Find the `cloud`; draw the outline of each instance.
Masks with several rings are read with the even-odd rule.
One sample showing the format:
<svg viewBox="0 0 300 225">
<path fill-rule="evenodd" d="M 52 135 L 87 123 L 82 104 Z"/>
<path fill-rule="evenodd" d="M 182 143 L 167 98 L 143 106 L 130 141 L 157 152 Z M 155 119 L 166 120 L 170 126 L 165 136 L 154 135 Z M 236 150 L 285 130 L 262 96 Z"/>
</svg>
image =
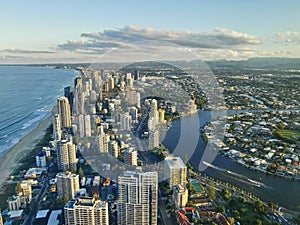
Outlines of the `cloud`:
<svg viewBox="0 0 300 225">
<path fill-rule="evenodd" d="M 275 43 L 279 43 L 292 44 L 300 44 L 300 32 L 296 32 L 288 31 L 287 32 L 279 33 L 275 34 Z"/>
<path fill-rule="evenodd" d="M 0 52 L 10 53 L 17 54 L 42 54 L 55 53 L 54 51 L 38 50 L 33 50 L 17 49 L 3 49 L 5 50 L 0 50 Z"/>
<path fill-rule="evenodd" d="M 57 50 L 65 50 L 80 53 L 89 53 L 87 54 L 96 53 L 102 53 L 110 49 L 128 45 L 138 45 L 143 42 L 152 41 L 166 42 L 187 48 L 196 49 L 221 49 L 234 48 L 244 46 L 261 44 L 261 40 L 255 36 L 250 35 L 226 29 L 216 29 L 211 32 L 200 32 L 178 31 L 173 31 L 157 30 L 150 28 L 142 28 L 130 25 L 117 29 L 106 29 L 100 32 L 96 32 L 82 33 L 81 35 L 82 39 L 75 41 L 68 41 L 57 46 Z"/>
</svg>

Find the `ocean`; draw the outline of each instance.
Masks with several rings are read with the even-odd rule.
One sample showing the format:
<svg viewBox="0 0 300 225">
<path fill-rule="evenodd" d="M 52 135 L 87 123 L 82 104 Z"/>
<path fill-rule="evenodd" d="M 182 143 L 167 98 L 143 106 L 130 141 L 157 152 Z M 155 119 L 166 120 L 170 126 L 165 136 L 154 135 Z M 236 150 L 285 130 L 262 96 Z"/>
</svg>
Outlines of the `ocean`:
<svg viewBox="0 0 300 225">
<path fill-rule="evenodd" d="M 70 69 L 57 69 L 50 67 L 11 66 L 0 66 L 0 155 L 19 142 L 19 140 L 34 129 L 38 124 L 42 120 L 49 116 L 53 107 L 56 103 L 56 98 L 64 94 L 64 87 L 73 85 L 73 80 L 78 73 L 76 70 Z"/>
</svg>

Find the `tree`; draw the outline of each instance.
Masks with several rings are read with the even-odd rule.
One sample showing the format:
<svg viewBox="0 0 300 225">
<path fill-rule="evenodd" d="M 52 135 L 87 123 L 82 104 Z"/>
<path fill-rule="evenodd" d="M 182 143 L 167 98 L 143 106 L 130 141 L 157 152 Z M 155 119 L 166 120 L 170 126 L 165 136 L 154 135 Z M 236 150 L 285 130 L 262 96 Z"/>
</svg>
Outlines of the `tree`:
<svg viewBox="0 0 300 225">
<path fill-rule="evenodd" d="M 226 209 L 225 210 L 225 206 L 221 205 L 223 206 L 217 206 L 217 211 L 222 212 L 220 213 L 224 214 Z"/>
<path fill-rule="evenodd" d="M 224 196 L 225 200 L 229 200 L 232 196 L 232 193 L 227 189 L 225 189 L 224 192 Z"/>
<path fill-rule="evenodd" d="M 233 217 L 229 217 L 228 220 L 229 224 L 232 225 L 234 224 L 235 220 Z"/>
<path fill-rule="evenodd" d="M 216 195 L 215 186 L 214 188 L 214 184 L 215 183 L 211 182 L 208 187 L 207 190 L 208 197 L 211 199 L 215 199 Z"/>
<path fill-rule="evenodd" d="M 255 221 L 255 225 L 263 225 L 263 223 L 260 219 L 256 219 Z"/>
<path fill-rule="evenodd" d="M 23 190 L 19 181 L 16 186 L 15 190 L 17 194 L 21 193 Z"/>
</svg>

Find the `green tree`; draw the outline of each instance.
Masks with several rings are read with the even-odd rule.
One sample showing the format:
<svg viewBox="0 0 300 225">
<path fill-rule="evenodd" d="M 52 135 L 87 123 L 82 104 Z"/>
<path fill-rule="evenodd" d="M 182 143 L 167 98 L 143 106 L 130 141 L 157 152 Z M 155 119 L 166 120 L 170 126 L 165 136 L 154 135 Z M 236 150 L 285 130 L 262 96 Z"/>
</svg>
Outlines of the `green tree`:
<svg viewBox="0 0 300 225">
<path fill-rule="evenodd" d="M 228 220 L 229 224 L 232 225 L 234 224 L 235 220 L 233 217 L 229 217 Z"/>
<path fill-rule="evenodd" d="M 217 211 L 222 213 L 223 214 L 224 214 L 226 209 L 225 210 L 225 206 L 217 206 Z"/>
<path fill-rule="evenodd" d="M 256 219 L 255 221 L 255 225 L 263 225 L 263 223 L 260 219 Z"/>
<path fill-rule="evenodd" d="M 19 181 L 16 186 L 15 190 L 17 194 L 21 193 L 23 191 L 21 185 Z"/>
<path fill-rule="evenodd" d="M 225 189 L 224 192 L 224 196 L 225 200 L 229 200 L 232 196 L 232 193 L 227 189 Z"/>
<path fill-rule="evenodd" d="M 211 199 L 215 199 L 216 195 L 216 191 L 214 185 L 213 181 L 212 183 L 211 181 L 207 189 L 207 193 L 209 198 Z"/>
</svg>

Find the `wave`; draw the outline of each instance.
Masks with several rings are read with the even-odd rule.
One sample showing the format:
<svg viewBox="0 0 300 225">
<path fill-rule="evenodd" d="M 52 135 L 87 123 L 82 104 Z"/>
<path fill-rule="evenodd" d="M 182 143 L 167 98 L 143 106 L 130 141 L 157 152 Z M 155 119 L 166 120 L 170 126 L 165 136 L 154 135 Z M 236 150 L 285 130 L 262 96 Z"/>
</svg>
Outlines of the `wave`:
<svg viewBox="0 0 300 225">
<path fill-rule="evenodd" d="M 272 189 L 272 187 L 268 186 L 262 182 L 260 182 L 256 180 L 251 179 L 244 175 L 228 170 L 218 167 L 210 163 L 203 161 L 203 164 L 207 165 L 209 167 L 228 174 L 235 180 L 252 186 L 261 187 L 265 188 Z"/>
<path fill-rule="evenodd" d="M 43 119 L 49 114 L 47 113 L 42 113 L 42 114 L 34 118 L 23 124 L 23 127 L 21 129 L 23 130 L 27 128 L 28 127 L 30 127 L 38 122 L 39 122 Z"/>
<path fill-rule="evenodd" d="M 30 114 L 25 115 L 27 116 L 21 117 L 15 121 L 11 123 L 10 123 L 5 126 L 1 128 L 0 127 L 0 131 L 3 131 L 8 128 L 19 123 L 20 123 L 31 116 L 32 115 L 35 113 L 28 113 Z M 17 116 L 13 116 L 7 120 L 5 121 L 8 122 L 11 120 L 18 118 Z"/>
</svg>

